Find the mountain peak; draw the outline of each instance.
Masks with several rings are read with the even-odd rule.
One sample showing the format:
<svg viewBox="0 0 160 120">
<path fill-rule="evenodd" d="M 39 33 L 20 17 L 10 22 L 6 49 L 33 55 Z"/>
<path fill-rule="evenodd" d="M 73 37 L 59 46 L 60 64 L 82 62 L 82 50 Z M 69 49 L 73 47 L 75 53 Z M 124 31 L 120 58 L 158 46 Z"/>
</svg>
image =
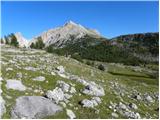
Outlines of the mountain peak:
<svg viewBox="0 0 160 120">
<path fill-rule="evenodd" d="M 76 23 L 70 20 L 64 24 L 66 25 L 64 26 L 69 25 L 78 25 Z"/>
</svg>

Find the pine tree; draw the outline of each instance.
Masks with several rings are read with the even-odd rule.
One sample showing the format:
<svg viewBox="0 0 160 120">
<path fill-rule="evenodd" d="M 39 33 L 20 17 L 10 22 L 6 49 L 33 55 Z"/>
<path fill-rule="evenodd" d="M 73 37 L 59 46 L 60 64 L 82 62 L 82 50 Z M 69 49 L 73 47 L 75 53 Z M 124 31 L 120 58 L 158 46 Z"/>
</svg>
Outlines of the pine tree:
<svg viewBox="0 0 160 120">
<path fill-rule="evenodd" d="M 9 40 L 7 36 L 4 36 L 5 42 L 7 44 L 9 44 Z"/>
<path fill-rule="evenodd" d="M 17 47 L 19 46 L 19 44 L 15 35 L 13 33 L 10 35 L 11 41 L 10 45 Z"/>
<path fill-rule="evenodd" d="M 2 38 L 1 39 L 1 44 L 5 43 L 4 42 Z"/>
<path fill-rule="evenodd" d="M 35 44 L 33 42 L 30 46 L 30 48 L 33 48 L 31 49 L 35 48 Z"/>
<path fill-rule="evenodd" d="M 35 45 L 35 48 L 38 49 L 43 49 L 45 45 L 43 42 L 42 38 L 40 37 L 37 38 L 38 40 Z"/>
</svg>

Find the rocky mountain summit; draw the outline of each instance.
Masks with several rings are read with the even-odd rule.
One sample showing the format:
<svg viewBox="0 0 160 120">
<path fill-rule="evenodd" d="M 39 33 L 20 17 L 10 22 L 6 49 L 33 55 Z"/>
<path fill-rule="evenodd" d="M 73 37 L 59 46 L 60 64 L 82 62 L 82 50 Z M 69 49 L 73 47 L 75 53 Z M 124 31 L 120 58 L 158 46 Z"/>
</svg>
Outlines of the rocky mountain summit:
<svg viewBox="0 0 160 120">
<path fill-rule="evenodd" d="M 99 33 L 95 30 L 88 29 L 79 24 L 74 23 L 73 21 L 68 21 L 70 22 L 67 22 L 61 27 L 56 28 L 48 30 L 49 31 L 44 32 L 40 35 L 34 38 L 30 41 L 30 45 L 32 42 L 36 42 L 38 37 L 41 37 L 43 41 L 45 44 L 45 46 L 54 45 L 58 47 L 62 47 L 66 45 L 68 41 L 69 42 L 77 42 L 75 41 L 79 38 L 85 37 L 83 36 L 88 35 L 96 37 L 101 37 Z"/>
</svg>

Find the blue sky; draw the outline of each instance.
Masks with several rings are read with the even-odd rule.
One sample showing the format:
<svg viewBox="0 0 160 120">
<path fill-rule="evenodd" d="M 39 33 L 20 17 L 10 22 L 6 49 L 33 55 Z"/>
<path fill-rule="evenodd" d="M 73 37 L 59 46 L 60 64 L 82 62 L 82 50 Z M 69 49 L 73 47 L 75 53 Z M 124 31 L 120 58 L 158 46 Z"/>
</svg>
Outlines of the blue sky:
<svg viewBox="0 0 160 120">
<path fill-rule="evenodd" d="M 2 19 L 1 17 L 2 31 L 2 36 L 6 35 L 10 33 L 20 32 L 28 39 L 29 39 L 51 28 L 55 28 L 56 27 L 61 26 L 67 21 L 71 20 L 84 26 L 90 28 L 97 29 L 104 37 L 111 38 L 123 34 L 135 33 L 152 32 L 158 32 L 158 1 L 138 2 L 81 2 L 61 2 L 41 2 L 32 2 L 34 1 L 23 2 L 3 1 L 1 5 Z"/>
</svg>

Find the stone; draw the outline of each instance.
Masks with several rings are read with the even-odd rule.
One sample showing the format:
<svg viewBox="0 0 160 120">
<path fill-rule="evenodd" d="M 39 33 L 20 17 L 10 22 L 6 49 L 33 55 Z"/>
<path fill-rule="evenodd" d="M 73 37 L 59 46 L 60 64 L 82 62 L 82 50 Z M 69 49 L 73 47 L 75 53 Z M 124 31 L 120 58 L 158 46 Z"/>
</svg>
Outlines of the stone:
<svg viewBox="0 0 160 120">
<path fill-rule="evenodd" d="M 94 107 L 99 105 L 101 102 L 100 98 L 96 97 L 93 97 L 91 100 L 85 99 L 81 101 L 82 106 L 85 107 L 90 108 L 94 108 Z"/>
<path fill-rule="evenodd" d="M 16 77 L 21 79 L 22 77 L 22 73 L 20 72 L 16 74 Z"/>
<path fill-rule="evenodd" d="M 7 89 L 11 89 L 15 90 L 24 91 L 26 90 L 26 87 L 22 84 L 23 83 L 19 80 L 10 79 L 10 80 L 5 81 L 7 82 L 6 87 Z"/>
<path fill-rule="evenodd" d="M 72 95 L 65 93 L 64 95 L 65 99 L 69 99 L 73 96 Z"/>
<path fill-rule="evenodd" d="M 120 102 L 118 106 L 120 108 L 118 109 L 126 110 L 127 108 L 128 107 L 124 104 Z"/>
<path fill-rule="evenodd" d="M 118 118 L 120 116 L 116 113 L 111 113 L 111 116 L 114 118 Z"/>
<path fill-rule="evenodd" d="M 71 87 L 70 92 L 72 94 L 76 93 L 76 89 L 73 87 Z"/>
<path fill-rule="evenodd" d="M 3 100 L 2 96 L 0 96 L 0 118 L 2 118 L 2 115 L 6 112 L 5 103 L 4 98 Z"/>
<path fill-rule="evenodd" d="M 66 71 L 65 70 L 63 66 L 59 66 L 55 69 L 58 70 L 58 73 L 62 74 Z"/>
<path fill-rule="evenodd" d="M 81 92 L 88 95 L 97 96 L 104 96 L 105 94 L 104 89 L 100 86 L 96 84 L 90 83 L 92 84 L 87 85 L 83 91 Z"/>
<path fill-rule="evenodd" d="M 16 103 L 13 107 L 11 111 L 11 118 L 14 119 L 19 119 L 23 118 L 30 119 L 38 119 L 53 115 L 54 115 L 58 112 L 62 111 L 62 107 L 59 106 L 55 104 L 50 100 L 46 98 L 39 96 L 22 96 L 16 99 Z"/>
<path fill-rule="evenodd" d="M 73 112 L 72 110 L 68 109 L 66 109 L 67 116 L 71 119 L 75 119 L 76 117 L 76 116 Z"/>
<path fill-rule="evenodd" d="M 134 110 L 138 109 L 137 105 L 133 103 L 130 103 L 129 106 L 131 109 L 136 109 Z"/>
<path fill-rule="evenodd" d="M 55 76 L 56 75 L 55 72 L 50 72 L 52 73 L 50 74 Z"/>
<path fill-rule="evenodd" d="M 45 77 L 41 76 L 37 77 L 32 79 L 35 81 L 45 81 Z"/>
<path fill-rule="evenodd" d="M 33 71 L 37 71 L 37 68 L 32 67 L 29 66 L 24 68 L 26 70 Z"/>
<path fill-rule="evenodd" d="M 124 113 L 124 116 L 131 119 L 141 119 L 141 117 L 139 113 L 137 113 L 129 111 L 128 113 L 128 111 Z"/>
<path fill-rule="evenodd" d="M 49 98 L 53 100 L 57 103 L 59 103 L 59 101 L 63 101 L 64 99 L 64 93 L 61 88 L 56 87 L 53 91 L 49 90 L 47 91 L 46 96 L 48 98 Z"/>
<path fill-rule="evenodd" d="M 6 71 L 13 71 L 13 68 L 6 68 Z"/>
<path fill-rule="evenodd" d="M 57 82 L 59 86 L 63 91 L 64 92 L 68 92 L 70 88 L 70 85 L 66 83 L 63 81 L 59 81 Z"/>
<path fill-rule="evenodd" d="M 101 99 L 98 97 L 93 97 L 92 100 L 95 100 L 99 105 L 101 103 Z"/>
<path fill-rule="evenodd" d="M 148 95 L 146 97 L 145 95 L 145 100 L 148 102 L 152 103 L 153 101 L 152 97 Z"/>
<path fill-rule="evenodd" d="M 81 103 L 83 106 L 84 107 L 90 108 L 94 108 L 94 106 L 93 102 L 87 99 L 85 99 L 81 101 Z"/>
</svg>

